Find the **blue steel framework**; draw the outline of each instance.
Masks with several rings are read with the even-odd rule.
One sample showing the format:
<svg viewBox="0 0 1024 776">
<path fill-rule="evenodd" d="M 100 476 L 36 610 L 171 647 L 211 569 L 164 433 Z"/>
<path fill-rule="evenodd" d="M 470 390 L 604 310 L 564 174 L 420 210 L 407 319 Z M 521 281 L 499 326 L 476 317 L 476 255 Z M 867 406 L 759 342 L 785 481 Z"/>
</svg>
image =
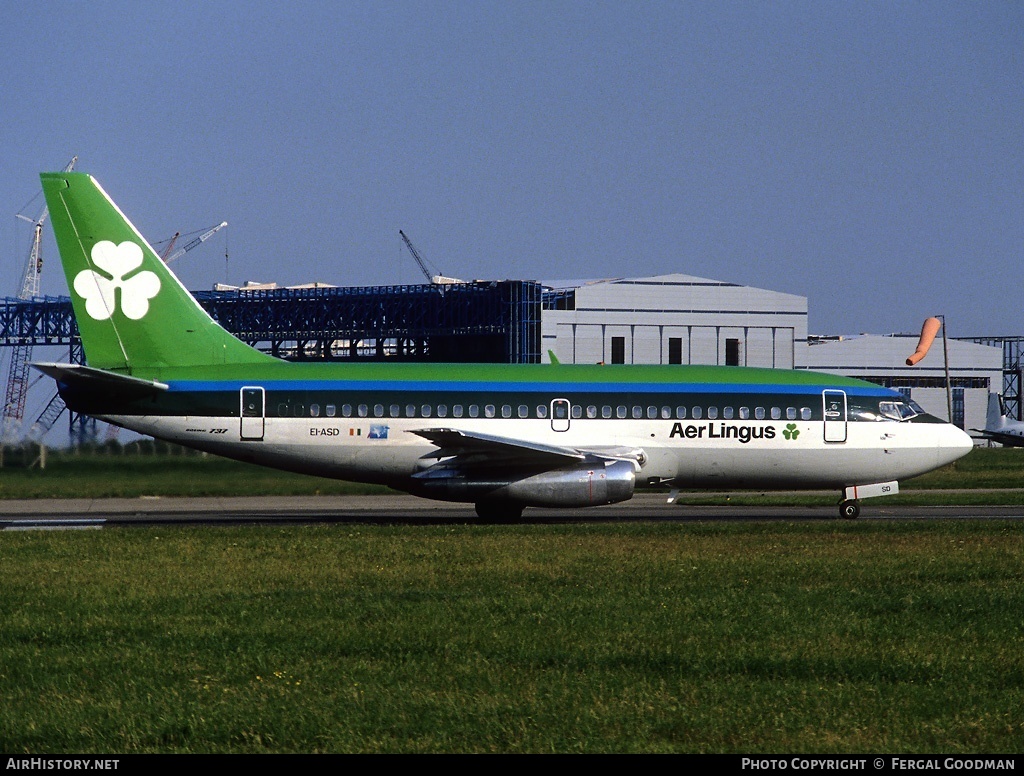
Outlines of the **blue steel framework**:
<svg viewBox="0 0 1024 776">
<path fill-rule="evenodd" d="M 1024 404 L 1021 393 L 1024 382 L 1024 364 L 1022 364 L 1022 346 L 1024 346 L 1024 336 L 1012 337 L 981 337 L 957 338 L 980 344 L 1002 348 L 1003 356 L 1003 388 L 1002 392 L 1005 408 L 1008 415 L 1019 420 L 1024 420 Z"/>
<path fill-rule="evenodd" d="M 244 341 L 281 358 L 293 360 L 388 359 L 443 362 L 539 363 L 540 357 L 540 285 L 525 281 L 497 281 L 446 285 L 387 286 L 382 287 L 285 289 L 195 292 L 196 298 L 215 320 Z"/>
<path fill-rule="evenodd" d="M 503 281 L 442 286 L 425 285 L 354 288 L 289 289 L 197 292 L 196 297 L 215 319 L 243 340 L 279 357 L 336 359 L 357 358 L 433 361 L 504 361 L 510 363 L 539 363 L 540 355 L 541 309 L 573 309 L 574 297 L 571 291 L 542 291 L 540 284 L 524 281 Z M 0 348 L 21 344 L 70 346 L 70 360 L 81 363 L 82 354 L 69 297 L 49 297 L 26 300 L 8 298 L 0 302 Z M 1003 349 L 1003 394 L 1009 415 L 1024 420 L 1024 404 L 1021 397 L 1024 336 L 958 338 Z M 72 418 L 72 434 L 88 434 L 88 419 Z"/>
<path fill-rule="evenodd" d="M 542 286 L 534 282 L 508 280 L 460 284 L 341 288 L 286 289 L 194 292 L 198 301 L 220 324 L 244 341 L 274 355 L 291 360 L 339 360 L 352 359 L 469 362 L 540 363 Z M 70 346 L 70 360 L 81 364 L 83 355 L 69 297 L 49 297 L 26 300 L 7 298 L 0 305 L 0 348 L 22 344 Z M 72 417 L 72 438 L 88 436 L 89 419 Z"/>
</svg>

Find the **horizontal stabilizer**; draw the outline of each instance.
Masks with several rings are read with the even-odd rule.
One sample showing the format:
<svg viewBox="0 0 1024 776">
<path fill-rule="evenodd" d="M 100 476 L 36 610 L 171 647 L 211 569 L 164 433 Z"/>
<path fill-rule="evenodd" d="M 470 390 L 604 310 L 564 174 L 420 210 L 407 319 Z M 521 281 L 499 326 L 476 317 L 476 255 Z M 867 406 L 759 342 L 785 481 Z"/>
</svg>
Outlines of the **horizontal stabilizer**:
<svg viewBox="0 0 1024 776">
<path fill-rule="evenodd" d="M 31 366 L 56 380 L 59 386 L 69 388 L 76 392 L 102 393 L 120 398 L 137 398 L 167 390 L 169 386 L 165 384 L 77 364 L 45 363 L 32 363 Z"/>
</svg>

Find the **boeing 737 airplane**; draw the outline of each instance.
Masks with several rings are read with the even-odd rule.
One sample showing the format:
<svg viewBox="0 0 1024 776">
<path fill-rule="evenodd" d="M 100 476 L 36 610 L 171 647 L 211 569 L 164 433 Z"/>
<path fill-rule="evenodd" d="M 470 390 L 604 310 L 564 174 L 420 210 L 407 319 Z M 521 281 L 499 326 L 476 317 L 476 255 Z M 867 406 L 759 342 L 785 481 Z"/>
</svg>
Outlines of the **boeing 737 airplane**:
<svg viewBox="0 0 1024 776">
<path fill-rule="evenodd" d="M 840 515 L 857 517 L 860 498 L 897 493 L 898 482 L 955 461 L 971 449 L 971 437 L 896 392 L 864 381 L 815 372 L 712 366 L 552 365 L 449 365 L 422 363 L 290 363 L 271 357 L 238 340 L 208 316 L 93 178 L 81 173 L 44 173 L 41 178 L 86 357 L 86 365 L 41 363 L 34 366 L 56 379 L 61 396 L 70 409 L 134 431 L 235 459 L 321 476 L 383 484 L 427 498 L 473 503 L 483 519 L 517 519 L 526 507 L 581 507 L 627 501 L 639 484 L 680 488 L 835 489 L 842 493 Z"/>
</svg>

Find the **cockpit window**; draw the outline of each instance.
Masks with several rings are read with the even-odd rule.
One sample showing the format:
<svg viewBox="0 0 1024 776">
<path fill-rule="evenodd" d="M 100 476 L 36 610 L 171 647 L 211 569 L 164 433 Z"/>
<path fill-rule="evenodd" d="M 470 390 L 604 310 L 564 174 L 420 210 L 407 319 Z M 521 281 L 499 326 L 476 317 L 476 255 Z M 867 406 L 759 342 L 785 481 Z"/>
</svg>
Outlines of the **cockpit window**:
<svg viewBox="0 0 1024 776">
<path fill-rule="evenodd" d="M 902 401 L 887 401 L 879 402 L 879 412 L 883 419 L 902 421 L 908 420 L 924 413 L 923 409 L 914 401 L 909 399 Z"/>
</svg>

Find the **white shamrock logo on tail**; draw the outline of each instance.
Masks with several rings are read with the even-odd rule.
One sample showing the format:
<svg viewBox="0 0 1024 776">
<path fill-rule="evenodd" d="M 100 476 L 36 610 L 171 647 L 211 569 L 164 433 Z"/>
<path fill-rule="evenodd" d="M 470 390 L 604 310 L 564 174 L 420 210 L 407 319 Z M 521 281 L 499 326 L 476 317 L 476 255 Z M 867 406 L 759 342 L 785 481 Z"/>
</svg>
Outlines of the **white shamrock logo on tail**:
<svg viewBox="0 0 1024 776">
<path fill-rule="evenodd" d="M 111 317 L 117 304 L 116 292 L 120 288 L 120 303 L 123 314 L 129 319 L 138 320 L 144 317 L 149 309 L 149 301 L 160 291 L 160 280 L 156 274 L 148 270 L 140 272 L 126 279 L 124 278 L 143 264 L 142 249 L 135 243 L 126 241 L 116 245 L 110 241 L 99 241 L 94 246 L 91 253 L 92 259 L 96 266 L 110 274 L 110 279 L 93 270 L 82 270 L 74 279 L 74 290 L 86 300 L 86 312 L 95 320 L 105 320 Z"/>
</svg>

